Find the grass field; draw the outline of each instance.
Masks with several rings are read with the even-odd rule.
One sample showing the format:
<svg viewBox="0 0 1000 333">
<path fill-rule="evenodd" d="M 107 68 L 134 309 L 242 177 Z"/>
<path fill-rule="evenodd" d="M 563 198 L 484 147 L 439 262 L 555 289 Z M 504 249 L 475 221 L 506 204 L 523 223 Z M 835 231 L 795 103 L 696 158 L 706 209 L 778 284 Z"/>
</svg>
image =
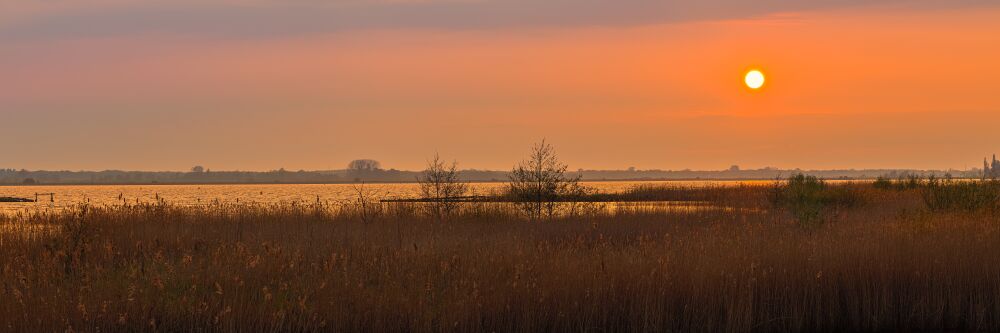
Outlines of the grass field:
<svg viewBox="0 0 1000 333">
<path fill-rule="evenodd" d="M 364 202 L 335 207 L 303 205 L 177 207 L 163 204 L 122 207 L 80 207 L 69 211 L 0 217 L 0 330 L 7 331 L 470 331 L 509 332 L 534 331 L 651 331 L 656 332 L 841 331 L 1000 331 L 1000 221 L 992 182 L 973 185 L 946 182 L 908 187 L 865 184 L 816 184 L 804 179 L 779 186 L 749 186 L 705 189 L 649 187 L 618 194 L 623 197 L 708 202 L 716 206 L 689 210 L 662 210 L 597 203 L 579 204 L 552 218 L 530 222 L 511 204 L 464 203 L 447 219 L 428 218 L 419 204 Z"/>
</svg>

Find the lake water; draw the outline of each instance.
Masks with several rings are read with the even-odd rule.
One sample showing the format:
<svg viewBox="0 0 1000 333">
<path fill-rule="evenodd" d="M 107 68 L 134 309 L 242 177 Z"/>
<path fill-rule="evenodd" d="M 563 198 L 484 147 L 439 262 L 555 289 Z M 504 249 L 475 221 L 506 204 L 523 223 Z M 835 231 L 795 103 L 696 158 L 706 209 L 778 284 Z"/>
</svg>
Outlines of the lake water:
<svg viewBox="0 0 1000 333">
<path fill-rule="evenodd" d="M 339 203 L 357 198 L 356 184 L 245 184 L 241 185 L 76 185 L 54 186 L 0 186 L 0 197 L 35 198 L 35 193 L 55 193 L 52 197 L 46 194 L 38 196 L 38 202 L 28 203 L 0 203 L 0 213 L 11 213 L 19 211 L 42 209 L 59 209 L 83 203 L 95 205 L 116 205 L 124 203 L 155 203 L 161 200 L 170 204 L 186 206 L 206 205 L 214 203 L 314 203 L 318 200 L 325 203 Z M 772 181 L 648 181 L 644 182 L 583 182 L 583 184 L 604 192 L 618 192 L 640 184 L 700 187 L 709 186 L 734 186 L 738 184 L 768 184 Z M 364 189 L 381 199 L 419 197 L 419 188 L 417 184 L 365 184 Z M 504 183 L 471 183 L 472 194 L 487 194 L 505 185 Z"/>
</svg>

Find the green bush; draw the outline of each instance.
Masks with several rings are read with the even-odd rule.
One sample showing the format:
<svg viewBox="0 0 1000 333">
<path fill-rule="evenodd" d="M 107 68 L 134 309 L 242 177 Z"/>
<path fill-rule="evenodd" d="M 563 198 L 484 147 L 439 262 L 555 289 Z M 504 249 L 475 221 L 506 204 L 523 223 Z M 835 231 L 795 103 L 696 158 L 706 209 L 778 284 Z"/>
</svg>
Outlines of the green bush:
<svg viewBox="0 0 1000 333">
<path fill-rule="evenodd" d="M 890 179 L 879 175 L 873 183 L 873 187 L 884 190 L 892 189 L 894 184 L 893 183 Z"/>
<path fill-rule="evenodd" d="M 850 185 L 831 186 L 814 176 L 809 176 L 802 174 L 791 176 L 784 184 L 777 184 L 772 194 L 772 202 L 775 207 L 787 209 L 802 225 L 813 225 L 822 221 L 823 214 L 833 208 L 841 208 L 852 207 L 862 204 L 864 200 Z"/>
<path fill-rule="evenodd" d="M 885 177 L 879 176 L 873 184 L 874 188 L 885 190 L 895 190 L 900 191 L 917 189 L 921 187 L 922 183 L 920 177 L 916 175 L 908 175 L 906 176 L 902 176 L 894 180 Z"/>
<path fill-rule="evenodd" d="M 936 179 L 932 177 L 927 182 L 922 193 L 924 201 L 931 211 L 945 211 L 952 210 L 972 212 L 987 210 L 996 210 L 1000 204 L 1000 181 L 995 180 L 981 181 L 955 181 L 948 179 L 944 180 Z"/>
</svg>

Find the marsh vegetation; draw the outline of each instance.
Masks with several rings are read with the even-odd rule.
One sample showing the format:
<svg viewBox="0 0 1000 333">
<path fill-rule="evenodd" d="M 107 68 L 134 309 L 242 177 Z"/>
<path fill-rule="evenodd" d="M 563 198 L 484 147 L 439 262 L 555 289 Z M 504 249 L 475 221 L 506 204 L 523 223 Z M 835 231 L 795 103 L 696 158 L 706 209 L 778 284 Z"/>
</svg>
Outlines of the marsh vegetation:
<svg viewBox="0 0 1000 333">
<path fill-rule="evenodd" d="M 579 184 L 545 142 L 535 146 L 529 158 L 513 167 L 508 184 L 486 194 L 468 195 L 469 187 L 458 178 L 456 164 L 434 157 L 420 178 L 420 199 L 385 201 L 370 187 L 355 185 L 353 200 L 279 203 L 215 203 L 184 207 L 166 202 L 75 206 L 71 209 L 24 211 L 0 216 L 0 331 L 376 331 L 421 332 L 648 331 L 652 332 L 883 331 L 1000 331 L 1000 183 L 994 180 L 976 181 L 910 177 L 865 183 L 832 183 L 805 175 L 757 185 L 707 186 L 637 185 L 622 191 L 602 192 Z M 691 209 L 662 209 L 646 203 L 662 203 Z"/>
<path fill-rule="evenodd" d="M 705 188 L 643 186 L 619 193 L 603 193 L 604 202 L 585 203 L 571 213 L 534 215 L 516 203 L 454 202 L 443 224 L 437 209 L 426 210 L 423 203 L 387 203 L 365 200 L 340 204 L 253 204 L 182 207 L 161 203 L 124 206 L 80 206 L 71 210 L 0 217 L 0 329 L 11 331 L 120 331 L 687 331 L 801 331 L 1000 330 L 1000 221 L 993 202 L 972 206 L 945 204 L 970 198 L 996 198 L 982 193 L 998 189 L 990 182 L 919 181 L 917 187 L 877 188 L 871 184 L 829 184 L 806 178 L 796 178 L 772 185 Z M 653 210 L 626 206 L 602 209 L 615 198 L 656 198 L 754 209 Z M 552 210 L 568 212 L 570 203 L 554 202 Z"/>
</svg>

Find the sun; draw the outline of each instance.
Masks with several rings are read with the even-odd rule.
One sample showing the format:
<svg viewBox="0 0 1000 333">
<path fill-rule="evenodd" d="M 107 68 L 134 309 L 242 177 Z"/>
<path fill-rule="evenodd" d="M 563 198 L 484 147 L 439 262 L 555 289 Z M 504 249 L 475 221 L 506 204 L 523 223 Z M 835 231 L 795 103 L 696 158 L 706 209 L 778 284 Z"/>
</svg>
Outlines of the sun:
<svg viewBox="0 0 1000 333">
<path fill-rule="evenodd" d="M 760 88 L 764 85 L 765 81 L 765 76 L 761 71 L 757 70 L 752 70 L 747 72 L 744 79 L 745 84 L 750 88 L 755 90 Z"/>
</svg>

